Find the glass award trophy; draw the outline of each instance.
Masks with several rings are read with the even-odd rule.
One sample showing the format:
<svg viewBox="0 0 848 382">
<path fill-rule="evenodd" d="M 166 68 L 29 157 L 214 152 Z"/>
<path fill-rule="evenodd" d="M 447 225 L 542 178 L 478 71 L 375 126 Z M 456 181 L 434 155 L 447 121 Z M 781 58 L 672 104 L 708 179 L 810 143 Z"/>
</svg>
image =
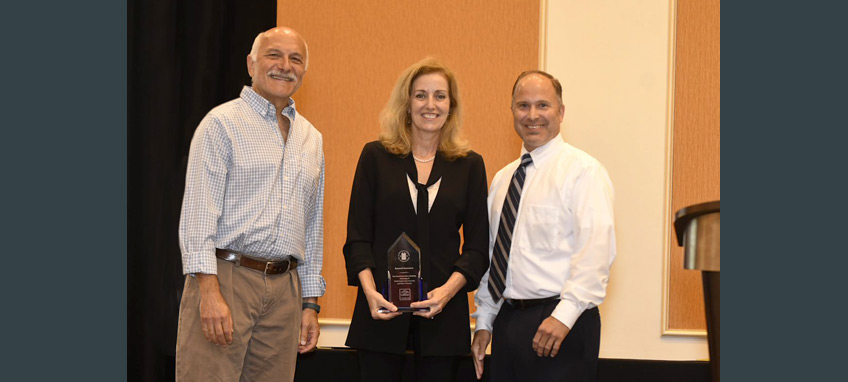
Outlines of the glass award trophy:
<svg viewBox="0 0 848 382">
<path fill-rule="evenodd" d="M 411 303 L 424 300 L 425 286 L 421 276 L 421 259 L 420 248 L 405 233 L 401 233 L 388 250 L 388 277 L 386 287 L 383 291 L 384 298 L 396 306 L 399 312 L 428 311 L 430 308 L 410 308 Z M 380 309 L 381 313 L 389 310 Z"/>
</svg>

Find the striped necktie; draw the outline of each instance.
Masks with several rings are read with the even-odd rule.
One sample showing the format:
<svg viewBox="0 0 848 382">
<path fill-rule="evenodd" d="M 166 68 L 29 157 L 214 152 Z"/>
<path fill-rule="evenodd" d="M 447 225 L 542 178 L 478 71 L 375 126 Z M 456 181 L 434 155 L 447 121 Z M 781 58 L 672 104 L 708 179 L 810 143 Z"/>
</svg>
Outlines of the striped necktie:
<svg viewBox="0 0 848 382">
<path fill-rule="evenodd" d="M 526 166 L 533 162 L 529 152 L 522 156 L 520 165 L 514 173 L 503 205 L 498 229 L 492 257 L 488 287 L 493 299 L 496 303 L 501 299 L 505 288 L 505 283 L 513 230 L 520 200 L 522 188 L 526 175 Z"/>
</svg>

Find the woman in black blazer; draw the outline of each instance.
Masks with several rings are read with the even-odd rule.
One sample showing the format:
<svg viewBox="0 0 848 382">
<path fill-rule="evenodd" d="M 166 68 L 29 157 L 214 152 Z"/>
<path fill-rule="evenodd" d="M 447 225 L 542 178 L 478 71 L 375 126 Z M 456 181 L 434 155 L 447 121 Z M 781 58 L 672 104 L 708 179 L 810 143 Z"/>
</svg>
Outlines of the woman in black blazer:
<svg viewBox="0 0 848 382">
<path fill-rule="evenodd" d="M 366 144 L 359 159 L 353 183 L 349 209 L 347 238 L 343 249 L 349 285 L 359 287 L 346 345 L 358 349 L 362 381 L 396 381 L 402 378 L 405 351 L 412 350 L 415 354 L 415 373 L 418 380 L 443 381 L 455 379 L 459 356 L 470 354 L 470 331 L 467 292 L 474 291 L 488 266 L 487 178 L 482 157 L 469 149 L 460 136 L 461 104 L 456 80 L 452 72 L 435 59 L 427 58 L 406 69 L 396 83 L 390 99 L 380 115 L 382 131 L 379 140 Z M 401 233 L 406 233 L 421 249 L 422 276 L 426 284 L 426 299 L 411 306 L 430 310 L 403 314 L 380 294 L 387 282 L 387 250 Z M 460 253 L 460 227 L 464 238 Z M 379 308 L 387 308 L 389 313 L 381 313 Z"/>
</svg>

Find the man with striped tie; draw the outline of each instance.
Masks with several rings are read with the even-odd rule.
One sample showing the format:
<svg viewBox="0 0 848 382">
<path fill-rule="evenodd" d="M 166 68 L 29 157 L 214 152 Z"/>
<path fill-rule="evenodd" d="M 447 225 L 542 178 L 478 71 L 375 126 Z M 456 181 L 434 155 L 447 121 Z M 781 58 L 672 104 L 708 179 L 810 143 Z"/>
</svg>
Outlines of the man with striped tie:
<svg viewBox="0 0 848 382">
<path fill-rule="evenodd" d="M 477 310 L 473 315 L 477 320 L 472 349 L 478 379 L 482 378 L 486 347 L 491 343 L 490 381 L 542 380 L 549 381 L 594 381 L 596 375 L 600 338 L 600 318 L 597 307 L 604 300 L 611 265 L 616 253 L 613 212 L 613 187 L 605 168 L 594 158 L 564 141 L 559 131 L 564 112 L 561 83 L 548 73 L 535 70 L 521 73 L 513 88 L 511 109 L 514 117 L 514 128 L 523 141 L 520 158 L 501 169 L 493 179 L 488 198 L 490 229 L 490 268 L 483 277 L 475 296 Z"/>
</svg>

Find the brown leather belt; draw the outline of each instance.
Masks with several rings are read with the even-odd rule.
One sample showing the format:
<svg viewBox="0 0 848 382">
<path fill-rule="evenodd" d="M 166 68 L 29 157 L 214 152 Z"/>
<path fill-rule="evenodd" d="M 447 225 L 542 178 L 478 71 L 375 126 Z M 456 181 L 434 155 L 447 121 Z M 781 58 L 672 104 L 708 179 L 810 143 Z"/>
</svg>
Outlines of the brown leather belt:
<svg viewBox="0 0 848 382">
<path fill-rule="evenodd" d="M 554 301 L 559 300 L 559 296 L 555 296 L 551 297 L 538 299 L 527 299 L 523 300 L 509 299 L 505 299 L 505 303 L 506 303 L 517 309 L 525 309 L 537 305 L 543 304 Z"/>
<path fill-rule="evenodd" d="M 289 257 L 289 259 L 281 261 L 266 261 L 257 259 L 241 254 L 227 250 L 216 249 L 216 257 L 223 260 L 231 262 L 237 265 L 257 270 L 266 274 L 281 274 L 297 268 L 297 259 Z"/>
</svg>

